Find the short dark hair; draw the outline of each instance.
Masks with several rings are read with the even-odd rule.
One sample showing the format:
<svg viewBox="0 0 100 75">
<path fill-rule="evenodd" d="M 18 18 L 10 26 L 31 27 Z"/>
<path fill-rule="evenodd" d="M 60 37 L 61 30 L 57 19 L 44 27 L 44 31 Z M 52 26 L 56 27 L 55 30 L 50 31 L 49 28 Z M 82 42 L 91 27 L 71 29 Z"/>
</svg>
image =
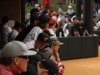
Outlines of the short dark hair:
<svg viewBox="0 0 100 75">
<path fill-rule="evenodd" d="M 36 8 L 33 8 L 30 12 L 30 16 L 31 16 L 37 13 L 38 12 L 40 11 Z"/>
<path fill-rule="evenodd" d="M 49 17 L 44 14 L 43 14 L 40 16 L 39 17 L 40 24 L 44 24 L 49 23 L 50 19 Z"/>
<path fill-rule="evenodd" d="M 21 27 L 23 30 L 25 27 L 26 26 L 22 23 L 16 22 L 13 28 L 18 29 Z"/>
<path fill-rule="evenodd" d="M 10 19 L 8 16 L 4 16 L 2 19 L 2 23 L 4 24 L 8 22 Z"/>
<path fill-rule="evenodd" d="M 30 22 L 31 24 L 34 23 L 35 20 L 39 20 L 39 17 L 36 15 L 32 15 L 30 18 Z"/>
</svg>

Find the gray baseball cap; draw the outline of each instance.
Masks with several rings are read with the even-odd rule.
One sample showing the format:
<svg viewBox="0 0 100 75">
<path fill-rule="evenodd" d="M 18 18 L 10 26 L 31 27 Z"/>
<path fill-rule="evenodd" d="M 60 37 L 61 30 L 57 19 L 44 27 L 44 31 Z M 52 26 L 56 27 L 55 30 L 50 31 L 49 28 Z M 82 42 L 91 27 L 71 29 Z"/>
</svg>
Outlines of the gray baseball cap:
<svg viewBox="0 0 100 75">
<path fill-rule="evenodd" d="M 37 54 L 37 52 L 36 51 L 32 51 L 28 50 L 27 46 L 22 42 L 18 41 L 12 41 L 8 43 L 3 47 L 3 49 L 1 51 L 1 57 L 4 58 L 10 58 L 20 56 L 29 56 Z"/>
<path fill-rule="evenodd" d="M 65 43 L 60 42 L 57 38 L 50 38 L 50 44 L 61 45 Z"/>
</svg>

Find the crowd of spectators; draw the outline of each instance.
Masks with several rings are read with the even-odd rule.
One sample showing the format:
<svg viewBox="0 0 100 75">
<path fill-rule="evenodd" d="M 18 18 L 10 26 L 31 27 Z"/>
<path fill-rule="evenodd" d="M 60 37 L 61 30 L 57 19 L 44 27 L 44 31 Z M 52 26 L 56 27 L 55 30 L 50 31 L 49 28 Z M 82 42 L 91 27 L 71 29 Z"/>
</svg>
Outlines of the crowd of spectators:
<svg viewBox="0 0 100 75">
<path fill-rule="evenodd" d="M 15 22 L 14 25 L 11 25 L 9 16 L 4 16 L 2 19 L 2 24 L 0 24 L 0 53 L 1 51 L 0 58 L 0 75 L 63 75 L 64 70 L 64 66 L 62 62 L 61 61 L 58 51 L 60 47 L 60 45 L 63 45 L 63 43 L 59 41 L 57 37 L 77 36 L 91 36 L 86 27 L 83 23 L 83 18 L 81 17 L 77 17 L 75 14 L 75 12 L 70 4 L 68 7 L 68 9 L 65 13 L 65 11 L 63 11 L 63 6 L 60 6 L 57 12 L 53 10 L 52 6 L 48 9 L 43 6 L 40 7 L 39 4 L 35 4 L 35 8 L 31 9 L 30 14 L 30 16 L 25 23 L 25 24 L 17 22 Z M 99 30 L 100 28 L 100 22 L 99 9 L 97 13 L 96 11 L 93 16 L 93 20 L 94 24 L 93 29 L 95 30 Z"/>
</svg>

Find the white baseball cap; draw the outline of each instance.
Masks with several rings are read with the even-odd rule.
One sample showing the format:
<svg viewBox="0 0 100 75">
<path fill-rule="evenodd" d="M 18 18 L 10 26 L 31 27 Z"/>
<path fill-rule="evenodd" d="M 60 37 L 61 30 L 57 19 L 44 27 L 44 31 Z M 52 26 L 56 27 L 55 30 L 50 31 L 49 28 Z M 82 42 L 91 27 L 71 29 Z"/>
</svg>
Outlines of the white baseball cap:
<svg viewBox="0 0 100 75">
<path fill-rule="evenodd" d="M 39 4 L 35 4 L 35 7 L 39 6 Z"/>
<path fill-rule="evenodd" d="M 73 7 L 69 5 L 68 8 L 72 8 Z"/>
<path fill-rule="evenodd" d="M 12 41 L 8 43 L 3 47 L 3 49 L 1 51 L 1 57 L 4 58 L 10 58 L 20 56 L 29 56 L 37 54 L 37 52 L 28 50 L 27 46 L 22 42 L 18 41 Z"/>
</svg>

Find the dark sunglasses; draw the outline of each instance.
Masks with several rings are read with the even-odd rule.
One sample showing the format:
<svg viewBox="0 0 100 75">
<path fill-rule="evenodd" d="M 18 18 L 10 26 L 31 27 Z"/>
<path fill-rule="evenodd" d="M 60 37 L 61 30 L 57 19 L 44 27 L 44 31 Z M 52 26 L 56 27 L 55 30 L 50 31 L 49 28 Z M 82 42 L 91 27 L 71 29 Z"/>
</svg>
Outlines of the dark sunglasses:
<svg viewBox="0 0 100 75">
<path fill-rule="evenodd" d="M 18 56 L 19 58 L 28 59 L 28 56 Z"/>
</svg>

